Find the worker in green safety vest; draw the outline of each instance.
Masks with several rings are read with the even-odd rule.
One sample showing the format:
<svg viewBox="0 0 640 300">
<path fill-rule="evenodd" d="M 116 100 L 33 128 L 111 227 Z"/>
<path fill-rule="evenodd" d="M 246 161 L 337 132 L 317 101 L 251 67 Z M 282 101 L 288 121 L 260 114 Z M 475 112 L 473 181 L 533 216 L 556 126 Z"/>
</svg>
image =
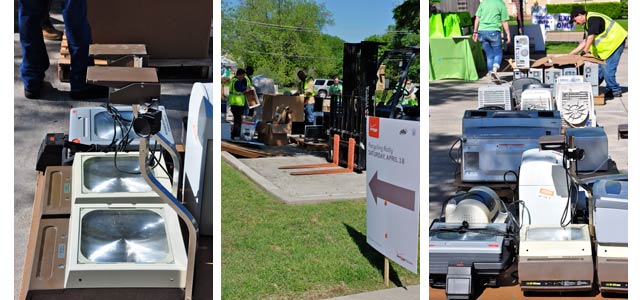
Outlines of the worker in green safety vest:
<svg viewBox="0 0 640 300">
<path fill-rule="evenodd" d="M 246 73 L 244 69 L 238 69 L 235 76 L 231 80 L 229 84 L 229 97 L 228 103 L 230 107 L 233 117 L 233 125 L 231 135 L 231 139 L 239 139 L 241 132 L 242 117 L 245 111 L 246 99 L 244 93 L 248 88 L 247 85 L 247 81 L 245 77 Z"/>
<path fill-rule="evenodd" d="M 580 54 L 586 57 L 595 57 L 605 61 L 605 65 L 599 65 L 599 81 L 606 81 L 605 99 L 611 99 L 622 96 L 622 90 L 616 79 L 617 67 L 624 49 L 627 36 L 627 32 L 624 28 L 609 17 L 603 14 L 591 12 L 587 12 L 583 7 L 577 6 L 572 9 L 571 16 L 571 21 L 584 26 L 585 33 L 583 41 L 573 50 L 569 54 L 573 55 Z"/>
<path fill-rule="evenodd" d="M 313 77 L 306 75 L 304 71 L 300 70 L 297 74 L 300 81 L 298 87 L 297 95 L 304 95 L 304 109 L 305 119 L 307 124 L 312 124 L 315 122 L 313 112 L 314 108 L 315 100 L 314 98 L 316 94 L 314 86 L 314 81 Z"/>
</svg>

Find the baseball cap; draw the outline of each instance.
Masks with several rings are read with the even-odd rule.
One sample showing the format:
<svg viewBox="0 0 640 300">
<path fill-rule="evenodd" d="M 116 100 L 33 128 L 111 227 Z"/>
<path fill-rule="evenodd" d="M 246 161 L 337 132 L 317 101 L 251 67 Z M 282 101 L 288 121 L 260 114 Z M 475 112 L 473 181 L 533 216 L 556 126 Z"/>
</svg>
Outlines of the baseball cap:
<svg viewBox="0 0 640 300">
<path fill-rule="evenodd" d="M 585 14 L 587 13 L 583 6 L 574 6 L 571 12 L 570 24 L 571 23 L 575 22 L 575 17 L 581 14 L 587 15 Z"/>
</svg>

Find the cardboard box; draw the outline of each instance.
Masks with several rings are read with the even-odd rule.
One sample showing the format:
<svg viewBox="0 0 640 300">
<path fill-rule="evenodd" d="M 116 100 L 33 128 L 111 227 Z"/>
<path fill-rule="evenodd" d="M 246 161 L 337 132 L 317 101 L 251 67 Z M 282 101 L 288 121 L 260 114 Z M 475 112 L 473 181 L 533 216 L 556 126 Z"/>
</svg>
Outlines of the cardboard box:
<svg viewBox="0 0 640 300">
<path fill-rule="evenodd" d="M 249 108 L 252 109 L 257 107 L 261 105 L 260 101 L 256 92 L 255 89 L 251 89 L 244 92 Z"/>
<path fill-rule="evenodd" d="M 289 96 L 281 95 L 263 94 L 262 113 L 262 120 L 266 122 L 271 121 L 276 112 L 276 108 L 281 108 L 288 106 L 290 109 L 291 114 L 291 118 L 293 122 L 304 122 L 304 98 L 301 96 Z"/>
<path fill-rule="evenodd" d="M 92 41 L 97 44 L 145 44 L 150 59 L 168 59 L 209 58 L 209 40 L 213 17 L 213 2 L 206 0 L 181 1 L 163 0 L 150 1 L 140 0 L 87 0 L 87 15 L 91 27 Z"/>
<path fill-rule="evenodd" d="M 279 146 L 288 144 L 288 135 L 291 131 L 291 122 L 284 124 L 277 124 L 262 122 L 259 123 L 258 130 L 258 141 L 267 145 L 272 145 Z"/>
</svg>

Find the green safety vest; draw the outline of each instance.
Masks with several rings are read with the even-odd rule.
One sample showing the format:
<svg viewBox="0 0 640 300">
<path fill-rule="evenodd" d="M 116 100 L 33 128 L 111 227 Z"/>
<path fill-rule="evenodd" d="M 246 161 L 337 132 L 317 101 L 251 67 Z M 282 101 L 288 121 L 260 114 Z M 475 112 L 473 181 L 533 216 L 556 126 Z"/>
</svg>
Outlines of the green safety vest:
<svg viewBox="0 0 640 300">
<path fill-rule="evenodd" d="M 236 91 L 235 88 L 235 84 L 239 79 L 235 77 L 231 80 L 231 81 L 229 85 L 229 98 L 228 102 L 230 106 L 244 106 L 246 101 L 246 98 L 243 92 Z"/>
<path fill-rule="evenodd" d="M 601 59 L 605 60 L 611 56 L 619 46 L 623 43 L 627 36 L 627 31 L 620 25 L 607 16 L 599 13 L 589 12 L 587 14 L 587 20 L 591 17 L 601 17 L 605 23 L 605 30 L 601 33 L 595 36 L 590 48 L 593 55 Z M 584 29 L 587 31 L 588 21 L 586 21 Z"/>
<path fill-rule="evenodd" d="M 247 87 L 251 87 L 253 86 L 252 81 L 250 77 L 251 76 L 246 75 L 248 76 L 245 76 L 245 78 L 247 81 Z"/>
<path fill-rule="evenodd" d="M 305 80 L 306 81 L 301 81 L 299 84 L 299 92 L 301 95 L 305 95 L 306 98 L 305 91 L 307 90 L 308 86 L 308 82 L 312 80 L 312 77 L 308 76 Z M 310 96 L 314 97 L 316 95 L 315 88 L 312 88 L 312 95 Z"/>
</svg>

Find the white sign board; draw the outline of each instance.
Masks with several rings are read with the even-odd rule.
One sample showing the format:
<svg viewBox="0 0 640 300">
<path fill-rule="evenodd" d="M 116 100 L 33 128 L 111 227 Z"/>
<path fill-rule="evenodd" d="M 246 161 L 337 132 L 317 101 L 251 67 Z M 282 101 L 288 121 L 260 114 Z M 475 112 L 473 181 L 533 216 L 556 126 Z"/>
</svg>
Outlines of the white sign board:
<svg viewBox="0 0 640 300">
<path fill-rule="evenodd" d="M 562 31 L 573 31 L 575 28 L 575 23 L 571 23 L 571 15 L 566 13 L 561 13 L 557 14 L 554 14 L 554 18 L 556 19 L 555 30 Z"/>
<path fill-rule="evenodd" d="M 386 257 L 413 272 L 417 273 L 419 209 L 420 149 L 419 122 L 384 118 L 368 117 L 367 124 L 367 169 L 366 173 L 367 187 L 367 243 Z"/>
</svg>

